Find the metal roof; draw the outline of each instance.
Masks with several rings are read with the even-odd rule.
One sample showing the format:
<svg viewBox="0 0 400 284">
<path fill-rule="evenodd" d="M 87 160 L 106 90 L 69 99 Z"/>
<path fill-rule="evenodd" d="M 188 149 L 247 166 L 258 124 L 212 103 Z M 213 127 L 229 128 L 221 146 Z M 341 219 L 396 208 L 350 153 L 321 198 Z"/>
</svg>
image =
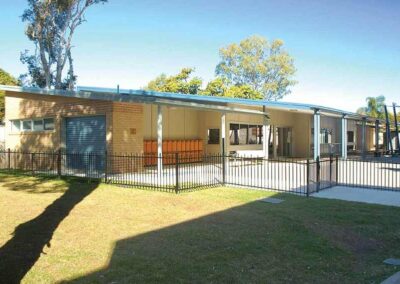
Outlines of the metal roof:
<svg viewBox="0 0 400 284">
<path fill-rule="evenodd" d="M 288 111 L 296 111 L 313 113 L 316 109 L 325 114 L 331 114 L 337 116 L 345 115 L 350 118 L 361 119 L 365 117 L 369 120 L 373 121 L 377 120 L 374 118 L 370 118 L 356 113 L 329 107 L 322 106 L 318 105 L 298 103 L 260 100 L 257 100 L 238 98 L 221 97 L 202 95 L 197 95 L 174 93 L 150 91 L 146 90 L 116 89 L 80 86 L 76 89 L 79 91 L 100 92 L 135 95 L 150 96 L 161 98 L 167 98 L 172 100 L 191 101 L 213 104 L 229 104 L 253 106 L 264 106 L 271 109 L 278 109 Z"/>
<path fill-rule="evenodd" d="M 139 90 L 89 87 L 81 86 L 75 91 L 71 91 L 25 87 L 21 87 L 0 85 L 0 90 L 16 92 L 22 92 L 47 95 L 73 97 L 87 99 L 107 100 L 121 102 L 137 102 L 199 108 L 210 109 L 221 111 L 243 112 L 255 114 L 261 114 L 265 115 L 266 113 L 255 110 L 231 107 L 236 105 L 245 106 L 264 106 L 269 109 L 277 109 L 287 111 L 295 111 L 308 113 L 312 113 L 317 110 L 324 114 L 332 116 L 340 116 L 344 115 L 350 118 L 357 119 L 361 119 L 365 118 L 369 121 L 376 121 L 376 118 L 371 118 L 355 113 L 324 106 L 310 104 L 283 102 L 275 102 L 263 100 L 255 100 L 238 98 L 216 97 L 214 96 L 159 92 L 144 90 Z"/>
</svg>

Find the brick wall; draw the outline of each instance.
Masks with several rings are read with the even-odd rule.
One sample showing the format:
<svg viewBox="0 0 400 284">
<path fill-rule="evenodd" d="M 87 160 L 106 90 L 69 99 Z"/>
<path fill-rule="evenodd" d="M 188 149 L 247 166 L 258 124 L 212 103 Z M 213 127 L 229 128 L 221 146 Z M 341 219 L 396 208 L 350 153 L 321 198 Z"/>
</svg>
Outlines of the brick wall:
<svg viewBox="0 0 400 284">
<path fill-rule="evenodd" d="M 63 119 L 70 117 L 100 115 L 106 115 L 106 131 L 107 149 L 109 153 L 143 153 L 143 106 L 140 104 L 114 103 L 106 101 L 81 99 L 53 96 L 48 96 L 24 93 L 6 92 L 6 111 L 5 115 L 6 127 L 6 148 L 33 152 L 40 151 L 50 151 L 65 148 L 64 141 Z M 10 120 L 19 119 L 44 118 L 45 117 L 51 117 L 55 119 L 55 127 L 54 131 L 31 132 L 19 133 L 11 133 L 11 129 Z"/>
</svg>

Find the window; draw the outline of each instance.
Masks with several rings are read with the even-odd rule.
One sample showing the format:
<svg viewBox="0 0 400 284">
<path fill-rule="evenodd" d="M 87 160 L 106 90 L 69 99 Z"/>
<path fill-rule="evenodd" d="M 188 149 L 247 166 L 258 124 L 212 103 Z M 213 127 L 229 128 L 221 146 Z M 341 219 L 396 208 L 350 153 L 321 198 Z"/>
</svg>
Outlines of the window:
<svg viewBox="0 0 400 284">
<path fill-rule="evenodd" d="M 11 131 L 14 132 L 19 132 L 21 128 L 21 121 L 19 120 L 15 120 L 11 121 Z"/>
<path fill-rule="evenodd" d="M 220 138 L 220 130 L 218 129 L 208 129 L 208 144 L 219 144 Z"/>
<path fill-rule="evenodd" d="M 230 131 L 229 135 L 230 145 L 239 145 L 258 144 L 262 144 L 262 126 L 260 125 L 237 124 L 230 124 Z"/>
<path fill-rule="evenodd" d="M 22 130 L 25 131 L 32 131 L 32 121 L 30 120 L 24 120 L 26 121 L 22 121 Z"/>
<path fill-rule="evenodd" d="M 348 131 L 347 134 L 347 142 L 350 143 L 354 143 L 354 132 L 352 131 Z"/>
<path fill-rule="evenodd" d="M 43 119 L 44 123 L 44 130 L 54 130 L 55 125 L 54 123 L 54 119 L 52 118 L 45 118 L 47 119 Z"/>
<path fill-rule="evenodd" d="M 322 128 L 320 133 L 321 137 L 320 136 L 321 140 L 321 143 L 325 144 L 329 144 L 332 143 L 332 133 L 333 133 L 332 129 Z"/>
<path fill-rule="evenodd" d="M 230 131 L 229 133 L 230 145 L 239 145 L 239 138 L 238 136 L 239 124 L 230 124 Z"/>
<path fill-rule="evenodd" d="M 246 125 L 240 124 L 239 129 L 238 135 L 239 139 L 239 145 L 244 145 L 248 144 L 248 125 Z"/>
<path fill-rule="evenodd" d="M 19 131 L 29 132 L 33 131 L 54 130 L 54 118 L 47 118 L 43 119 L 25 120 L 12 120 L 11 123 L 11 131 L 14 132 L 21 132 Z"/>
<path fill-rule="evenodd" d="M 33 123 L 33 131 L 42 131 L 43 129 L 43 120 L 34 120 Z"/>
<path fill-rule="evenodd" d="M 249 136 L 248 141 L 249 144 L 257 144 L 257 140 L 258 128 L 256 125 L 249 125 L 248 136 Z"/>
</svg>

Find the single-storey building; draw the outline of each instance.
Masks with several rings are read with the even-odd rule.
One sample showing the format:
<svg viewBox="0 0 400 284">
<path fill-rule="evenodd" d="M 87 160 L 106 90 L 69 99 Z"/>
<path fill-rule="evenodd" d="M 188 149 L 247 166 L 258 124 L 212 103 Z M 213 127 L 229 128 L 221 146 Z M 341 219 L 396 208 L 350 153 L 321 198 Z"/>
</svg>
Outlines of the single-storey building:
<svg viewBox="0 0 400 284">
<path fill-rule="evenodd" d="M 213 154 L 220 153 L 269 157 L 314 158 L 332 153 L 345 157 L 349 154 L 357 154 L 380 150 L 383 146 L 383 129 L 381 121 L 342 110 L 321 106 L 295 103 L 254 100 L 158 92 L 82 87 L 74 91 L 49 90 L 43 89 L 6 86 L 0 86 L 0 90 L 5 91 L 5 100 L 6 148 L 31 152 L 63 150 L 70 153 L 83 152 L 99 152 L 141 154 L 157 154 L 192 151 L 201 154 Z"/>
</svg>

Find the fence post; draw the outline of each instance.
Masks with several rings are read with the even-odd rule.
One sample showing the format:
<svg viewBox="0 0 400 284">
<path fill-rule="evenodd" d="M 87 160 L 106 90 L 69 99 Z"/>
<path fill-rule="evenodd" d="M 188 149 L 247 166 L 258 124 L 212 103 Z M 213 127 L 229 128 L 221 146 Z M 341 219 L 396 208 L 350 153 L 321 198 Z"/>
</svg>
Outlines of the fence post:
<svg viewBox="0 0 400 284">
<path fill-rule="evenodd" d="M 57 173 L 58 177 L 61 177 L 61 162 L 62 156 L 61 158 L 62 152 L 61 154 L 61 149 L 58 150 L 57 161 Z"/>
<path fill-rule="evenodd" d="M 329 175 L 330 175 L 329 179 L 330 177 L 330 188 L 332 185 L 332 174 L 333 166 L 332 168 L 333 162 L 333 154 L 331 154 L 329 158 L 330 159 L 329 163 L 330 161 Z"/>
<path fill-rule="evenodd" d="M 31 153 L 31 169 L 32 175 L 35 175 L 34 166 L 34 160 L 35 154 L 33 153 Z"/>
<path fill-rule="evenodd" d="M 307 160 L 306 165 L 307 169 L 306 167 L 306 172 L 307 178 L 306 176 L 307 181 L 306 179 L 307 186 L 306 191 L 307 189 L 306 194 L 306 196 L 309 197 L 310 183 L 310 162 L 308 158 Z"/>
<path fill-rule="evenodd" d="M 9 147 L 7 151 L 8 161 L 8 171 L 12 170 L 11 169 L 11 151 Z"/>
<path fill-rule="evenodd" d="M 336 187 L 339 183 L 339 157 L 340 156 L 336 155 Z"/>
<path fill-rule="evenodd" d="M 316 175 L 317 183 L 317 192 L 319 192 L 320 188 L 320 157 L 318 156 L 316 160 L 317 165 L 316 169 L 317 171 Z"/>
<path fill-rule="evenodd" d="M 177 151 L 175 154 L 175 170 L 176 180 L 175 189 L 175 193 L 178 193 L 179 191 L 179 154 Z"/>
</svg>

